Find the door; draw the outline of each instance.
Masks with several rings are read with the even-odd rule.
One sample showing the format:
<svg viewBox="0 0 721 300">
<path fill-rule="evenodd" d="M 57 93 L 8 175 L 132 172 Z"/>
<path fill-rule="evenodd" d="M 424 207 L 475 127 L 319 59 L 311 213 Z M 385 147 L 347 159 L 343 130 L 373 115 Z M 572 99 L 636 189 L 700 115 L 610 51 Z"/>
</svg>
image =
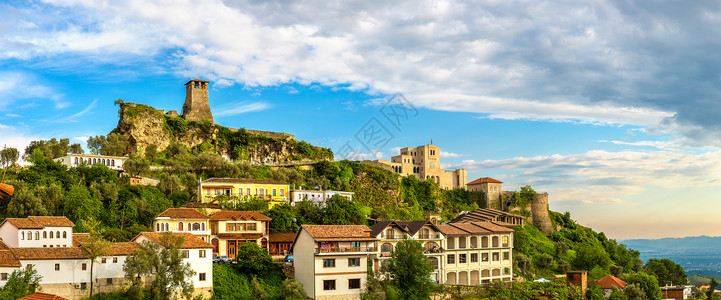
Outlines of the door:
<svg viewBox="0 0 721 300">
<path fill-rule="evenodd" d="M 235 258 L 236 254 L 236 242 L 234 241 L 228 241 L 228 257 L 233 258 Z"/>
</svg>

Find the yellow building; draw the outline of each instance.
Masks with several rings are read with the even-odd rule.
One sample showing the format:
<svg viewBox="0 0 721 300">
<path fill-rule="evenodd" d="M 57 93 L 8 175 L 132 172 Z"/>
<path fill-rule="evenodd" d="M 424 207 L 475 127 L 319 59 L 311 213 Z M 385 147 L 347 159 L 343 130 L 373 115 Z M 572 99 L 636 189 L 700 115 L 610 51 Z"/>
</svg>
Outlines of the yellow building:
<svg viewBox="0 0 721 300">
<path fill-rule="evenodd" d="M 242 244 L 250 242 L 255 243 L 267 250 L 269 239 L 269 229 L 268 222 L 272 219 L 260 213 L 250 211 L 220 211 L 210 216 L 211 228 L 211 243 L 214 247 L 213 252 L 216 255 L 225 255 L 232 258 L 236 256 L 238 250 Z"/>
<path fill-rule="evenodd" d="M 170 208 L 155 216 L 152 228 L 157 232 L 164 232 L 169 231 L 175 233 L 190 233 L 200 238 L 206 242 L 210 241 L 210 218 L 206 215 L 192 208 Z"/>
<path fill-rule="evenodd" d="M 210 178 L 200 183 L 199 190 L 199 195 L 202 195 L 202 202 L 207 203 L 213 202 L 215 197 L 223 195 L 228 197 L 249 198 L 259 198 L 269 202 L 269 209 L 277 204 L 288 203 L 289 189 L 289 184 L 271 179 L 250 179 L 228 178 Z"/>
</svg>

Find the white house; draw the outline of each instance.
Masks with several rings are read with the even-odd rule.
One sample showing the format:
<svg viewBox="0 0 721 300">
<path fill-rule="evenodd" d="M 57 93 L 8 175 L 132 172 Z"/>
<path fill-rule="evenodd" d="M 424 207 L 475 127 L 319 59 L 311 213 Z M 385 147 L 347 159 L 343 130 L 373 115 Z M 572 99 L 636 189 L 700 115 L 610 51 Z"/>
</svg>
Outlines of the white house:
<svg viewBox="0 0 721 300">
<path fill-rule="evenodd" d="M 27 218 L 6 218 L 0 225 L 0 237 L 5 244 L 9 247 L 18 247 L 22 248 L 29 247 L 72 247 L 72 234 L 74 225 L 70 220 L 65 217 L 41 216 L 30 216 Z"/>
<path fill-rule="evenodd" d="M 295 238 L 292 247 L 294 258 L 295 279 L 303 285 L 308 297 L 316 299 L 360 299 L 360 294 L 367 280 L 367 263 L 369 254 L 374 254 L 377 250 L 375 243 L 377 239 L 369 235 L 371 231 L 367 226 L 361 225 L 302 225 Z"/>
<path fill-rule="evenodd" d="M 298 203 L 304 200 L 309 200 L 318 203 L 323 202 L 337 194 L 345 197 L 351 201 L 354 194 L 353 192 L 338 191 L 326 190 L 292 190 L 290 193 L 290 203 L 293 207 Z"/>
<path fill-rule="evenodd" d="M 397 244 L 407 238 L 413 239 L 422 243 L 424 248 L 424 253 L 428 258 L 428 260 L 434 268 L 430 279 L 436 282 L 442 282 L 443 274 L 442 267 L 443 269 L 445 238 L 436 225 L 427 220 L 409 221 L 400 221 L 393 220 L 389 221 L 379 221 L 372 229 L 371 236 L 379 239 L 378 244 L 378 251 L 374 261 L 374 268 L 377 272 L 380 266 L 389 259 Z"/>
<path fill-rule="evenodd" d="M 69 168 L 78 167 L 84 164 L 90 166 L 96 164 L 102 164 L 113 170 L 123 170 L 123 164 L 129 157 L 113 156 L 98 155 L 88 154 L 69 154 L 62 157 L 57 158 L 56 160 Z"/>
</svg>

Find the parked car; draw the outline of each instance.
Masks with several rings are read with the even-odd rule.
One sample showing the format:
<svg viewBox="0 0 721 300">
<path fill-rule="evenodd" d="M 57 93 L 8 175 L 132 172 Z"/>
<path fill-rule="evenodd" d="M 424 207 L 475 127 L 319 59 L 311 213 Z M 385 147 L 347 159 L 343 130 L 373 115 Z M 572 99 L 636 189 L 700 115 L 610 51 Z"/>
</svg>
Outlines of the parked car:
<svg viewBox="0 0 721 300">
<path fill-rule="evenodd" d="M 232 263 L 233 261 L 233 259 L 228 257 L 228 256 L 223 255 L 221 256 L 214 256 L 213 259 L 213 263 Z"/>
<path fill-rule="evenodd" d="M 285 262 L 293 262 L 294 260 L 294 256 L 292 255 L 286 255 L 284 259 Z"/>
</svg>

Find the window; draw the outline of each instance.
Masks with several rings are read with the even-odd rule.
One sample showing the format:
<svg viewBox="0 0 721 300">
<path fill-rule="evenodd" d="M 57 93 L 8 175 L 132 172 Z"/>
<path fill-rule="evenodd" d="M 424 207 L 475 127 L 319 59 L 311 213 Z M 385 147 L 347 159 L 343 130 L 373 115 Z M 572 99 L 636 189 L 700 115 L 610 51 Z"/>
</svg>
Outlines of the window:
<svg viewBox="0 0 721 300">
<path fill-rule="evenodd" d="M 349 267 L 360 266 L 360 258 L 349 258 L 348 261 L 348 265 Z"/>
<path fill-rule="evenodd" d="M 189 250 L 182 250 L 183 258 L 185 259 L 189 258 Z"/>
<path fill-rule="evenodd" d="M 67 238 L 67 233 L 65 230 L 63 233 L 63 238 Z"/>
<path fill-rule="evenodd" d="M 326 290 L 335 290 L 336 288 L 336 281 L 334 280 L 324 280 L 323 283 L 323 289 Z"/>
<path fill-rule="evenodd" d="M 280 188 L 280 196 L 285 196 L 284 192 L 284 188 Z"/>
<path fill-rule="evenodd" d="M 61 264 L 57 263 L 55 265 L 55 271 L 59 271 L 60 269 L 60 265 Z"/>
<path fill-rule="evenodd" d="M 272 190 L 272 196 L 277 196 L 277 190 L 278 189 L 274 188 Z"/>
<path fill-rule="evenodd" d="M 107 258 L 101 258 L 101 263 L 103 264 L 107 263 Z"/>
<path fill-rule="evenodd" d="M 472 253 L 470 257 L 471 261 L 471 263 L 475 263 L 478 262 L 478 253 Z"/>
<path fill-rule="evenodd" d="M 503 260 L 509 260 L 509 252 L 504 252 L 503 255 Z"/>
<path fill-rule="evenodd" d="M 206 273 L 199 273 L 199 281 L 206 281 Z"/>
<path fill-rule="evenodd" d="M 207 188 L 206 191 L 206 195 L 209 195 L 207 196 L 211 195 L 211 189 Z"/>
<path fill-rule="evenodd" d="M 497 261 L 501 260 L 499 258 L 500 256 L 498 252 L 496 252 L 492 254 L 492 259 L 493 261 Z"/>
<path fill-rule="evenodd" d="M 156 232 L 157 232 L 161 231 L 160 227 L 160 223 L 156 223 Z"/>
<path fill-rule="evenodd" d="M 43 238 L 46 239 L 47 239 L 47 232 L 45 231 L 43 231 Z"/>
<path fill-rule="evenodd" d="M 107 278 L 106 280 L 106 284 L 109 285 L 113 284 L 113 278 Z"/>
<path fill-rule="evenodd" d="M 23 232 L 21 232 L 21 240 L 24 240 L 25 238 L 25 233 Z"/>
<path fill-rule="evenodd" d="M 249 223 L 251 224 L 247 224 L 247 228 L 245 228 L 249 231 L 255 231 L 256 229 L 256 224 L 254 223 Z"/>
<path fill-rule="evenodd" d="M 39 234 L 39 233 L 37 230 L 35 233 L 35 239 L 38 240 L 40 239 Z"/>
<path fill-rule="evenodd" d="M 117 257 L 113 257 L 113 263 L 117 263 L 118 262 L 118 258 Z"/>
<path fill-rule="evenodd" d="M 83 271 L 86 270 L 87 270 L 87 265 L 86 263 L 82 263 L 81 268 Z"/>
<path fill-rule="evenodd" d="M 28 240 L 32 240 L 33 239 L 32 236 L 32 232 L 29 231 L 27 232 Z"/>
<path fill-rule="evenodd" d="M 81 289 L 83 290 L 87 289 L 87 285 L 84 281 L 82 284 L 81 282 Z"/>
<path fill-rule="evenodd" d="M 349 279 L 348 282 L 348 288 L 351 289 L 360 289 L 361 283 L 361 279 Z"/>
<path fill-rule="evenodd" d="M 335 259 L 323 259 L 323 267 L 326 268 L 331 267 L 335 267 Z"/>
<path fill-rule="evenodd" d="M 488 260 L 488 253 L 483 253 L 482 256 L 482 260 L 483 262 L 487 262 Z"/>
<path fill-rule="evenodd" d="M 234 223 L 226 223 L 226 231 L 236 231 L 236 224 Z"/>
<path fill-rule="evenodd" d="M 246 188 L 246 195 L 251 195 L 251 188 Z"/>
<path fill-rule="evenodd" d="M 49 235 L 52 240 L 54 237 L 54 231 L 53 233 L 51 230 Z"/>
<path fill-rule="evenodd" d="M 239 188 L 238 189 L 238 195 L 241 196 L 243 195 L 243 188 L 241 187 Z"/>
<path fill-rule="evenodd" d="M 199 257 L 202 258 L 206 257 L 205 252 L 205 250 L 199 250 Z"/>
<path fill-rule="evenodd" d="M 260 190 L 260 196 L 264 196 L 265 192 L 265 191 L 262 187 Z"/>
<path fill-rule="evenodd" d="M 464 254 L 459 254 L 459 263 L 466 263 L 466 256 L 468 255 Z"/>
<path fill-rule="evenodd" d="M 447 256 L 447 263 L 450 264 L 455 264 L 455 255 L 453 254 Z"/>
<path fill-rule="evenodd" d="M 183 227 L 184 227 L 182 222 L 179 222 L 177 225 L 177 227 L 179 231 L 183 231 Z"/>
<path fill-rule="evenodd" d="M 508 247 L 509 241 L 509 237 L 507 236 L 503 236 L 502 241 L 502 246 L 504 247 Z"/>
<path fill-rule="evenodd" d="M 8 273 L 0 273 L 0 280 L 5 281 L 9 280 L 8 279 Z"/>
</svg>

